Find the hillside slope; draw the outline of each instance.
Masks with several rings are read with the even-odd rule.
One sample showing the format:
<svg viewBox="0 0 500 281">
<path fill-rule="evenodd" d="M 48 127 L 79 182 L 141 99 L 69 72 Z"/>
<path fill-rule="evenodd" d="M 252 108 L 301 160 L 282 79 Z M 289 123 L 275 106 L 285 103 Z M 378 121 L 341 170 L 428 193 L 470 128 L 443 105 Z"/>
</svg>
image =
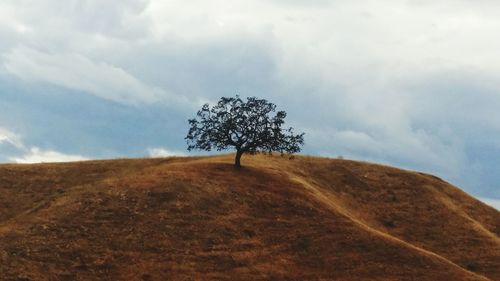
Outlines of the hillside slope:
<svg viewBox="0 0 500 281">
<path fill-rule="evenodd" d="M 440 179 L 429 175 L 361 162 L 299 156 L 292 161 L 278 156 L 244 156 L 242 170 L 232 168 L 232 155 L 213 157 L 93 161 L 74 163 L 26 165 L 0 165 L 0 280 L 500 280 L 500 213 Z"/>
</svg>

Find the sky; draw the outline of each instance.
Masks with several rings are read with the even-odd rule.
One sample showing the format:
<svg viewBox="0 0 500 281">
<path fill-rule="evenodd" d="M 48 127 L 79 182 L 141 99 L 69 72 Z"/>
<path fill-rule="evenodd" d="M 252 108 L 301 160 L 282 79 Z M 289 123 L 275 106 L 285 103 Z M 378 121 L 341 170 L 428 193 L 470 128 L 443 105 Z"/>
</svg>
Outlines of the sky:
<svg viewBox="0 0 500 281">
<path fill-rule="evenodd" d="M 216 102 L 221 96 L 255 96 L 269 100 L 288 113 L 286 124 L 306 133 L 303 154 L 371 161 L 435 174 L 493 205 L 500 206 L 500 43 L 500 2 L 491 0 L 352 0 L 348 1 L 324 0 L 183 1 L 179 0 L 1 0 L 0 5 L 0 162 L 28 163 L 110 158 L 188 155 L 184 138 L 188 128 L 187 119 L 193 117 L 202 104 Z"/>
</svg>

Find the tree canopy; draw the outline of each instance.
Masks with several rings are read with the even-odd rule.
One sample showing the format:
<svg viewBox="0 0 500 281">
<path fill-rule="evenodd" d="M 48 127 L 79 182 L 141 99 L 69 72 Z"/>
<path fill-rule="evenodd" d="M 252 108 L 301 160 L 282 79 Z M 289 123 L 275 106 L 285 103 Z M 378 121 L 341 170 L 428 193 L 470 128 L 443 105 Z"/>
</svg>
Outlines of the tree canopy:
<svg viewBox="0 0 500 281">
<path fill-rule="evenodd" d="M 197 117 L 189 120 L 190 128 L 186 137 L 189 151 L 196 149 L 210 151 L 214 149 L 220 151 L 232 147 L 236 148 L 235 167 L 241 167 L 240 160 L 244 153 L 255 153 L 259 151 L 269 152 L 277 152 L 291 154 L 299 152 L 304 142 L 304 133 L 298 134 L 293 134 L 293 128 L 283 128 L 286 111 L 276 111 L 276 105 L 265 100 L 249 96 L 245 102 L 238 96 L 234 97 L 222 97 L 215 106 L 211 107 L 206 103 L 197 113 Z M 272 116 L 275 111 L 276 115 Z"/>
</svg>

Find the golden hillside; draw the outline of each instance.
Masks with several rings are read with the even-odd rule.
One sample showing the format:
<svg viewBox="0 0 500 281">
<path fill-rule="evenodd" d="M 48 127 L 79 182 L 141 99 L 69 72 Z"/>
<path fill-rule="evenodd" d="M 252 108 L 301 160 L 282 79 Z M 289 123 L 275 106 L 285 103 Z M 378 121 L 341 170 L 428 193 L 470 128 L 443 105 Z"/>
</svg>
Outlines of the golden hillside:
<svg viewBox="0 0 500 281">
<path fill-rule="evenodd" d="M 436 177 L 379 165 L 352 161 L 298 156 L 294 160 L 268 155 L 244 156 L 242 170 L 233 169 L 233 155 L 213 157 L 94 161 L 58 164 L 18 165 L 0 165 L 0 280 L 423 280 L 500 280 L 500 213 Z"/>
</svg>

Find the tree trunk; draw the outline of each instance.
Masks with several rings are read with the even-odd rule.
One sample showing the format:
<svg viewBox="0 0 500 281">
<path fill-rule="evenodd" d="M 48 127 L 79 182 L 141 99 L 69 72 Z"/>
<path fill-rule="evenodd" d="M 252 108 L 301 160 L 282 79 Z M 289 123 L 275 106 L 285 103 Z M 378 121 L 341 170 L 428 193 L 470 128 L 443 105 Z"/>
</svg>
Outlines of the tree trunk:
<svg viewBox="0 0 500 281">
<path fill-rule="evenodd" d="M 236 168 L 241 168 L 241 164 L 240 161 L 242 154 L 243 156 L 243 151 L 239 150 L 237 150 L 235 158 L 235 164 L 234 164 Z"/>
</svg>

